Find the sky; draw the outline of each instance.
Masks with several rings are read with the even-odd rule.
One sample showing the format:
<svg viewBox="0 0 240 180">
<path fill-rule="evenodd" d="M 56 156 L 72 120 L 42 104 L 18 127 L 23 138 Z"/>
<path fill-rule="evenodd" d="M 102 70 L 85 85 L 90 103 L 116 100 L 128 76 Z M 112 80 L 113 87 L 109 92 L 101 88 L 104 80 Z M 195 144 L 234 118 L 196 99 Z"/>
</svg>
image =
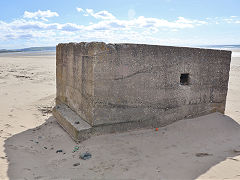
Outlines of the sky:
<svg viewBox="0 0 240 180">
<path fill-rule="evenodd" d="M 165 45 L 188 46 L 215 45 L 225 45 L 240 44 L 240 0 L 94 0 L 0 0 L 0 49 L 12 49 L 29 47 L 50 46 L 54 46 L 59 43 L 88 41 L 103 41 L 109 43 L 136 43 Z"/>
</svg>

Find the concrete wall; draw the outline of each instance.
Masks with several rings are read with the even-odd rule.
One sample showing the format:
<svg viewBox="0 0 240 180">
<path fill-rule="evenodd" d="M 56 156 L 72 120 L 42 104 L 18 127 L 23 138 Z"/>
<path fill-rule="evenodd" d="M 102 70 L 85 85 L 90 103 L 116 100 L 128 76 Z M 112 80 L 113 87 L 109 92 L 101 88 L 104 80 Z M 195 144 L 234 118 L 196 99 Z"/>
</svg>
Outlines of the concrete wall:
<svg viewBox="0 0 240 180">
<path fill-rule="evenodd" d="M 213 50 L 193 48 L 175 47 L 135 44 L 109 44 L 95 42 L 91 43 L 80 43 L 58 44 L 57 49 L 57 104 L 65 103 L 83 119 L 93 126 L 105 124 L 134 121 L 156 121 L 168 124 L 171 122 L 188 117 L 192 117 L 216 111 L 224 113 L 227 91 L 231 56 L 231 52 L 227 51 Z M 180 76 L 184 73 L 189 73 L 189 85 L 180 85 Z"/>
</svg>

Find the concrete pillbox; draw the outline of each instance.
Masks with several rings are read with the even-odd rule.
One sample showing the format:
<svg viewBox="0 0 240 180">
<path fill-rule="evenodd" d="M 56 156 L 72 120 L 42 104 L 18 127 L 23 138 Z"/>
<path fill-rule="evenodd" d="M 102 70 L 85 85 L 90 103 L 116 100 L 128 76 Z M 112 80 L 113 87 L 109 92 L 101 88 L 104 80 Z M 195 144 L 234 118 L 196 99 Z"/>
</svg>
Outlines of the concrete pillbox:
<svg viewBox="0 0 240 180">
<path fill-rule="evenodd" d="M 228 84 L 231 56 L 231 51 L 192 48 L 137 44 L 106 44 L 102 42 L 94 42 L 88 43 L 83 42 L 77 43 L 59 44 L 56 49 L 56 63 L 57 89 L 56 106 L 52 112 L 58 121 L 71 135 L 76 140 L 83 140 L 94 134 L 121 132 L 133 129 L 164 126 L 178 120 L 202 115 L 217 111 L 224 114 Z"/>
</svg>

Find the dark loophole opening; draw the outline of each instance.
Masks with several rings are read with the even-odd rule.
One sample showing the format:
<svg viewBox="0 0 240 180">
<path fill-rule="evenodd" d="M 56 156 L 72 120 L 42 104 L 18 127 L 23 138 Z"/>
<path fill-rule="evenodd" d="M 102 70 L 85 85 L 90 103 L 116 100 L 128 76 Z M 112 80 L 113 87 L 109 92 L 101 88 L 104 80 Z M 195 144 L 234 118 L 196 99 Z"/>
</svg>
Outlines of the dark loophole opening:
<svg viewBox="0 0 240 180">
<path fill-rule="evenodd" d="M 189 83 L 189 73 L 183 73 L 185 74 L 181 74 L 180 79 L 180 84 L 183 85 L 188 85 Z"/>
</svg>

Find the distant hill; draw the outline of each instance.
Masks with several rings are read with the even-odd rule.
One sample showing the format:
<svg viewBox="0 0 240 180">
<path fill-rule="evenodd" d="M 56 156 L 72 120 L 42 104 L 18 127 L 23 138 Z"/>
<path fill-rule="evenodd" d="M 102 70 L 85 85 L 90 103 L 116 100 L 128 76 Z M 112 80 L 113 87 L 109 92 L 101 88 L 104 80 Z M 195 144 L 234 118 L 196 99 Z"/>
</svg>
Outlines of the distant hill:
<svg viewBox="0 0 240 180">
<path fill-rule="evenodd" d="M 0 49 L 0 53 L 5 53 L 18 52 L 22 52 L 20 51 L 14 50 Z"/>
<path fill-rule="evenodd" d="M 32 47 L 20 49 L 6 50 L 8 49 L 0 49 L 0 53 L 4 53 L 19 52 L 25 52 L 40 51 L 55 51 L 56 49 L 56 47 L 55 46 L 51 46 L 49 47 Z"/>
<path fill-rule="evenodd" d="M 0 49 L 0 53 L 5 53 L 22 52 L 26 52 L 43 51 L 56 51 L 56 47 L 54 46 L 49 46 L 47 47 L 32 47 L 20 49 L 10 49 L 12 50 L 6 49 Z M 206 45 L 204 46 L 197 46 L 200 48 L 205 48 L 222 49 L 226 49 L 239 48 L 240 50 L 240 45 Z M 196 45 L 195 47 L 197 47 Z"/>
<path fill-rule="evenodd" d="M 208 48 L 221 49 L 227 49 L 240 48 L 240 45 L 207 45 L 203 46 L 199 46 L 202 47 Z"/>
</svg>

